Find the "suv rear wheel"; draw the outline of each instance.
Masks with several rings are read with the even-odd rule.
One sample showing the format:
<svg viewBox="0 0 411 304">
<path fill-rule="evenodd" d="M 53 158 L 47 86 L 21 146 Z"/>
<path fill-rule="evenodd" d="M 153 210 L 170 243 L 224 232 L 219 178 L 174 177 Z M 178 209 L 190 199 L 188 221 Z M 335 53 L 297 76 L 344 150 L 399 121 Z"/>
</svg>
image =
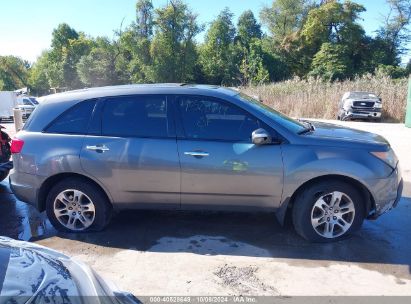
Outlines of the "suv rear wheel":
<svg viewBox="0 0 411 304">
<path fill-rule="evenodd" d="M 365 216 L 365 212 L 361 194 L 357 189 L 350 184 L 338 181 L 324 181 L 312 185 L 306 188 L 297 195 L 293 209 L 293 220 L 294 226 L 298 234 L 310 241 L 321 242 L 326 242 L 338 240 L 348 235 L 361 227 L 363 221 Z"/>
<path fill-rule="evenodd" d="M 93 230 L 96 231 L 102 230 L 108 223 L 111 215 L 111 206 L 106 197 L 98 187 L 87 181 L 76 178 L 69 178 L 60 182 L 53 186 L 47 197 L 46 205 L 46 209 L 48 217 L 53 226 L 58 230 L 66 232 L 81 232 Z"/>
</svg>

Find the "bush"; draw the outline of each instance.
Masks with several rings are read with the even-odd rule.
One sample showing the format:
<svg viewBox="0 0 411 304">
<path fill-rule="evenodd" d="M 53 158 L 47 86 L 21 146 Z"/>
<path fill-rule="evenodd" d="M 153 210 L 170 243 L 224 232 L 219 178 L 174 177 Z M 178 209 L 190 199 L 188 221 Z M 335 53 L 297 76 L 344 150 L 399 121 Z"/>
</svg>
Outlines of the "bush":
<svg viewBox="0 0 411 304">
<path fill-rule="evenodd" d="M 293 79 L 281 82 L 263 85 L 243 87 L 239 89 L 248 95 L 257 96 L 266 104 L 273 107 L 283 113 L 293 117 L 298 117 L 328 119 L 335 119 L 337 114 L 338 104 L 344 93 L 348 91 L 366 91 L 375 93 L 381 97 L 383 101 L 383 120 L 389 122 L 403 122 L 405 116 L 408 80 L 406 78 L 394 79 L 386 75 L 381 75 L 373 76 L 369 74 L 351 80 L 331 82 L 322 80 L 318 78 L 301 79 L 297 77 Z"/>
</svg>

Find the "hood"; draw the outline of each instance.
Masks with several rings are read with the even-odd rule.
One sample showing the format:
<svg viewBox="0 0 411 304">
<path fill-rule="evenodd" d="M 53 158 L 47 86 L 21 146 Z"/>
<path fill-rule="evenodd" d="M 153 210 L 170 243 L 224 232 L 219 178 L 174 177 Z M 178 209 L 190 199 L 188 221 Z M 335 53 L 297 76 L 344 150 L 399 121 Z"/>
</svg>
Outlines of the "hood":
<svg viewBox="0 0 411 304">
<path fill-rule="evenodd" d="M 28 109 L 33 109 L 36 107 L 32 105 L 18 105 L 17 108 Z"/>
<path fill-rule="evenodd" d="M 339 125 L 321 122 L 315 121 L 311 121 L 315 127 L 315 131 L 306 134 L 312 139 L 315 138 L 321 140 L 321 139 L 337 141 L 344 143 L 350 142 L 351 143 L 367 144 L 380 146 L 383 147 L 389 147 L 389 142 L 383 137 L 377 134 L 350 128 Z"/>
<path fill-rule="evenodd" d="M 54 303 L 56 299 L 62 299 L 61 303 L 86 303 L 85 299 L 89 297 L 93 297 L 97 299 L 104 297 L 106 303 L 115 303 L 119 304 L 130 303 L 139 303 L 129 294 L 118 291 L 114 285 L 105 281 L 99 276 L 89 267 L 82 263 L 51 249 L 32 243 L 14 240 L 9 238 L 0 237 L 0 296 L 5 302 L 16 303 Z"/>
</svg>

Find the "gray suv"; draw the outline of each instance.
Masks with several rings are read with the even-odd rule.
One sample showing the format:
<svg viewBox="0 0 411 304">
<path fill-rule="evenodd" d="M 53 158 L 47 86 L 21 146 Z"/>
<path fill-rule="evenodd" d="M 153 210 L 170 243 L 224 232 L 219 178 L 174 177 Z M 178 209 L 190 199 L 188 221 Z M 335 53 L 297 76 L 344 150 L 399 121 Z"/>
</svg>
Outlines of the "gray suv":
<svg viewBox="0 0 411 304">
<path fill-rule="evenodd" d="M 75 232 L 103 229 L 109 221 L 113 208 L 249 211 L 262 211 L 273 212 L 281 223 L 289 216 L 299 234 L 310 241 L 327 241 L 340 239 L 359 228 L 365 218 L 375 218 L 397 205 L 401 196 L 402 182 L 398 161 L 388 142 L 378 135 L 324 123 L 294 120 L 237 91 L 211 86 L 170 84 L 166 85 L 134 85 L 88 89 L 52 95 L 39 105 L 12 142 L 14 168 L 10 175 L 11 187 L 18 198 L 33 205 L 40 211 L 46 211 L 51 223 L 59 230 Z"/>
</svg>

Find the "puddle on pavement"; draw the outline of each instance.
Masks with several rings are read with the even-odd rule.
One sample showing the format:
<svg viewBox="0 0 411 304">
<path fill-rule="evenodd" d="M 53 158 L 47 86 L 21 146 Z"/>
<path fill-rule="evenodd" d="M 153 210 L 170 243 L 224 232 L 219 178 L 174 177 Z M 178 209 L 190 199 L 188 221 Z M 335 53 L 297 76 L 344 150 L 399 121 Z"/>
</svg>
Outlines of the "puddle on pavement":
<svg viewBox="0 0 411 304">
<path fill-rule="evenodd" d="M 10 237 L 16 239 L 27 241 L 41 237 L 50 236 L 54 235 L 55 231 L 47 219 L 45 214 L 41 214 L 31 206 L 17 200 L 12 193 L 6 180 L 0 183 L 0 212 L 1 216 L 0 223 L 0 235 Z"/>
</svg>

